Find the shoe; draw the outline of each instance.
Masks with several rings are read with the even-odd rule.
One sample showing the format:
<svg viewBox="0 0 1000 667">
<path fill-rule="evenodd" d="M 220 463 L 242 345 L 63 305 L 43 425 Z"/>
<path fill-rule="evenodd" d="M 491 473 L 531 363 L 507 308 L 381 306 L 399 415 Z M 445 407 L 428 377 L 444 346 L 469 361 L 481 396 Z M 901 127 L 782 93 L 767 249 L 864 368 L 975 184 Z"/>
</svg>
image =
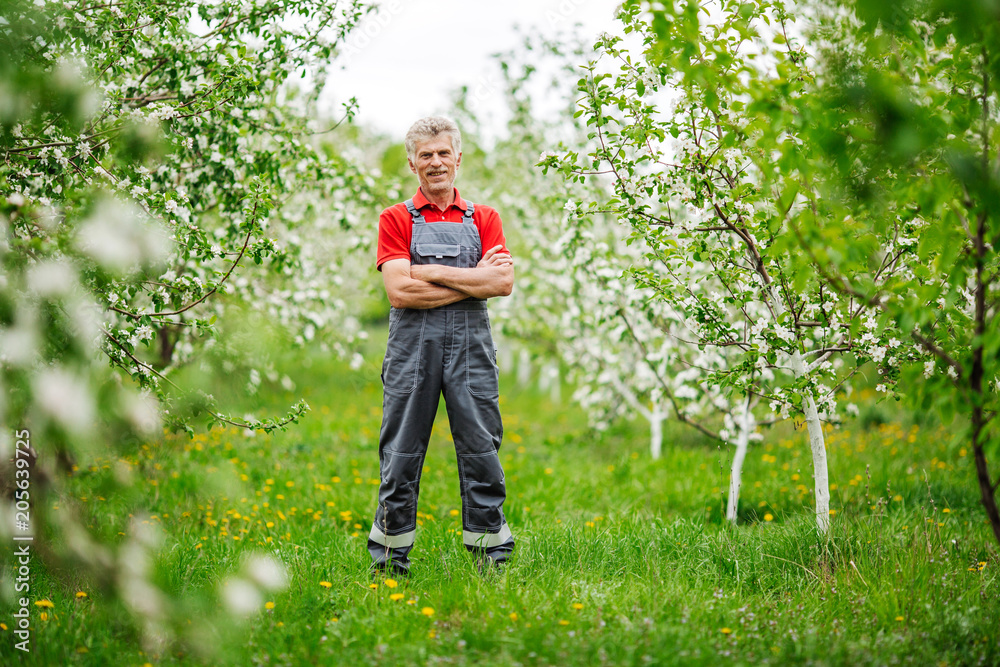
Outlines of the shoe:
<svg viewBox="0 0 1000 667">
<path fill-rule="evenodd" d="M 480 574 L 484 576 L 498 575 L 503 573 L 505 566 L 505 561 L 498 561 L 486 556 L 477 560 L 477 567 Z"/>
<path fill-rule="evenodd" d="M 399 576 L 404 577 L 409 575 L 410 569 L 409 563 L 403 563 L 399 561 L 391 559 L 383 562 L 373 562 L 370 570 L 373 577 L 378 578 L 388 576 Z"/>
</svg>

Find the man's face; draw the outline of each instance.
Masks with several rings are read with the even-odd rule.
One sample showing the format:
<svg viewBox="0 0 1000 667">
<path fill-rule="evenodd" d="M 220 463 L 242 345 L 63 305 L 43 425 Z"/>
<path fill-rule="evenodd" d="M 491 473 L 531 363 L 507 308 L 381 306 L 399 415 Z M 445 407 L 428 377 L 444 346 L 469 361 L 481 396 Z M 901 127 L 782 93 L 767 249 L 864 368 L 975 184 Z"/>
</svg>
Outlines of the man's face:
<svg viewBox="0 0 1000 667">
<path fill-rule="evenodd" d="M 411 171 L 417 175 L 425 196 L 442 195 L 452 191 L 457 169 L 461 161 L 461 153 L 455 154 L 452 145 L 450 135 L 440 134 L 435 137 L 417 143 L 414 158 L 408 160 Z"/>
</svg>

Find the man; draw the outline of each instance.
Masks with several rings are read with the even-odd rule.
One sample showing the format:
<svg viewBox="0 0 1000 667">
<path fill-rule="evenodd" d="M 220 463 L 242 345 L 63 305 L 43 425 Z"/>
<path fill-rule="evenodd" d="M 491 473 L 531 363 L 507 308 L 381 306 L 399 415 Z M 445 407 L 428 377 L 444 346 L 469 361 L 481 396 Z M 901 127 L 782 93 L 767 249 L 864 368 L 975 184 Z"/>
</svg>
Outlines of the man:
<svg viewBox="0 0 1000 667">
<path fill-rule="evenodd" d="M 483 564 L 499 564 L 508 558 L 515 544 L 501 507 L 507 495 L 498 452 L 502 439 L 497 366 L 486 304 L 487 298 L 510 295 L 514 279 L 513 261 L 506 247 L 500 219 L 495 209 L 463 200 L 453 185 L 461 159 L 461 136 L 455 123 L 443 117 L 428 117 L 415 122 L 404 138 L 410 169 L 419 179 L 419 188 L 412 199 L 384 210 L 380 216 L 377 263 L 391 304 L 389 334 L 383 370 L 383 416 L 379 446 L 381 481 L 377 509 L 367 545 L 376 568 L 395 573 L 409 572 L 409 554 L 414 543 L 419 480 L 439 400 L 443 392 L 457 455 L 462 503 L 463 541 L 467 548 L 484 559 Z"/>
</svg>

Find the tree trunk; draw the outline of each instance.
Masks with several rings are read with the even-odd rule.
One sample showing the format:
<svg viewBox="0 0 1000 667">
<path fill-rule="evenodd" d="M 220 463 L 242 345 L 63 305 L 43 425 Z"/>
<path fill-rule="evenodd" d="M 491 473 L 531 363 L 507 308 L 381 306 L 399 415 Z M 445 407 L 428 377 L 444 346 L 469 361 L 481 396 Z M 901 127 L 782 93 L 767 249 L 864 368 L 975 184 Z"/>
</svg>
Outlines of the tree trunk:
<svg viewBox="0 0 1000 667">
<path fill-rule="evenodd" d="M 661 409 L 661 405 L 657 402 L 653 404 L 652 409 L 648 416 L 650 423 L 650 446 L 651 456 L 653 460 L 658 460 L 662 453 L 663 431 L 663 422 L 667 415 Z"/>
<path fill-rule="evenodd" d="M 974 240 L 975 260 L 975 333 L 972 352 L 972 366 L 970 374 L 970 388 L 973 395 L 971 420 L 972 432 L 972 442 L 978 482 L 983 506 L 995 537 L 1000 544 L 1000 513 L 996 500 L 996 488 L 991 481 L 983 444 L 987 421 L 984 408 L 987 398 L 985 394 L 989 391 L 984 359 L 987 333 L 987 318 L 986 293 L 990 286 L 984 273 L 987 255 L 987 212 L 982 212 L 977 217 L 976 235 Z M 988 72 L 984 68 L 983 93 L 984 133 L 985 140 L 983 156 L 984 170 L 989 168 L 989 134 L 984 121 L 989 115 L 987 92 L 989 88 Z"/>
<path fill-rule="evenodd" d="M 171 364 L 173 353 L 179 338 L 179 334 L 173 330 L 173 327 L 167 326 L 162 326 L 157 331 L 159 339 L 159 365 L 160 369 L 168 367 Z"/>
<path fill-rule="evenodd" d="M 978 482 L 980 487 L 982 503 L 996 540 L 1000 544 L 1000 512 L 996 499 L 995 488 L 991 480 L 983 446 L 981 441 L 982 429 L 982 410 L 977 408 L 974 412 L 972 442 Z"/>
<path fill-rule="evenodd" d="M 539 388 L 543 391 L 548 391 L 550 399 L 555 405 L 561 403 L 561 376 L 559 362 L 549 362 L 540 369 L 539 380 Z"/>
<path fill-rule="evenodd" d="M 813 461 L 816 514 L 817 526 L 822 534 L 828 533 L 830 521 L 830 499 L 827 458 L 824 435 L 816 406 L 811 393 L 804 392 L 802 396 L 806 422 L 809 434 L 811 452 Z"/>
<path fill-rule="evenodd" d="M 815 505 L 817 525 L 820 532 L 824 534 L 828 532 L 830 523 L 829 514 L 829 503 L 830 499 L 827 457 L 824 434 L 816 405 L 811 391 L 807 387 L 801 394 L 803 410 L 808 431 L 813 464 Z M 800 353 L 796 353 L 790 360 L 794 376 L 798 378 L 805 374 L 805 363 Z"/>
<path fill-rule="evenodd" d="M 752 414 L 748 412 L 738 418 L 739 429 L 734 456 L 731 467 L 730 485 L 727 506 L 727 519 L 736 524 L 742 473 L 742 469 L 748 449 Z"/>
<path fill-rule="evenodd" d="M 530 382 L 532 369 L 531 366 L 532 365 L 531 354 L 526 348 L 522 348 L 519 353 L 517 365 L 517 374 L 516 372 L 517 383 L 519 387 L 527 387 Z"/>
</svg>

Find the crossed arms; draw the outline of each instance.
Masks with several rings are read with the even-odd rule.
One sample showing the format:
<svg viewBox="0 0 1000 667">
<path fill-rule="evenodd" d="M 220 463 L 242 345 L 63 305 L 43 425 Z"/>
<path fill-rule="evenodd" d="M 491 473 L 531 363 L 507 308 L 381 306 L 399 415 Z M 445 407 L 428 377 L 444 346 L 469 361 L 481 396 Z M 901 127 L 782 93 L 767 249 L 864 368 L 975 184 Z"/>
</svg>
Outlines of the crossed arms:
<svg viewBox="0 0 1000 667">
<path fill-rule="evenodd" d="M 457 302 L 470 297 L 484 299 L 496 296 L 507 296 L 512 292 L 514 274 L 513 260 L 508 253 L 500 253 L 501 245 L 497 245 L 486 252 L 475 268 L 458 268 L 435 264 L 423 265 L 411 265 L 408 259 L 393 259 L 382 264 L 383 279 L 388 297 L 392 307 L 403 308 L 428 309 Z"/>
</svg>

